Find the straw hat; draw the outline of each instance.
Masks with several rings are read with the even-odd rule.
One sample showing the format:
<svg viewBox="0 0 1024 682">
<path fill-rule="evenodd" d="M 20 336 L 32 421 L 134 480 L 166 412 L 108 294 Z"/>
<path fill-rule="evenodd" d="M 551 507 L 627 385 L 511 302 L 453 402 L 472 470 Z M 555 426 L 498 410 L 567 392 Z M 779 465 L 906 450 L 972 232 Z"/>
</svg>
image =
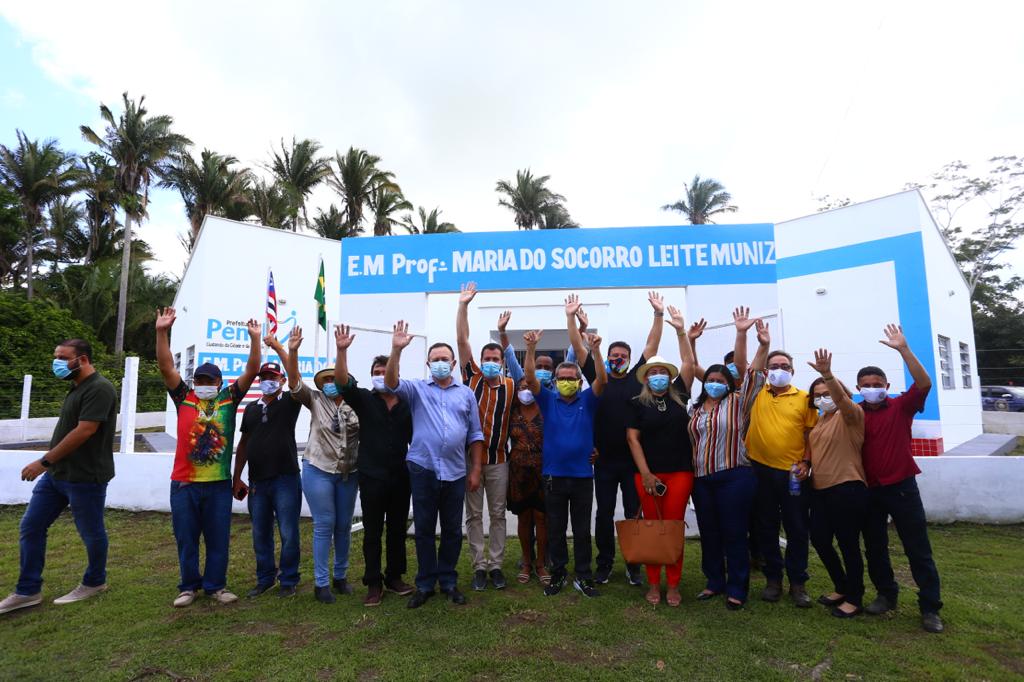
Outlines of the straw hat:
<svg viewBox="0 0 1024 682">
<path fill-rule="evenodd" d="M 670 381 L 675 379 L 678 376 L 679 372 L 677 367 L 660 356 L 656 355 L 650 359 L 643 365 L 638 368 L 636 374 L 637 379 L 642 383 L 646 380 L 646 376 L 649 370 L 653 367 L 663 367 L 669 371 Z"/>
<path fill-rule="evenodd" d="M 325 383 L 332 382 L 334 381 L 334 367 L 322 369 L 314 375 L 314 383 L 318 390 L 322 390 Z"/>
</svg>

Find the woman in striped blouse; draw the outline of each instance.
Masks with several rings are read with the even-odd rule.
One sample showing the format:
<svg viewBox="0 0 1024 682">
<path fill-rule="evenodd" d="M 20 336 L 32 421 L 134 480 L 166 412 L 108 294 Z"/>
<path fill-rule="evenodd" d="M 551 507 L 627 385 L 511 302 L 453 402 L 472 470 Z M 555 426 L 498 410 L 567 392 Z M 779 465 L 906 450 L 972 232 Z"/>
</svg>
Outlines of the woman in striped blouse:
<svg viewBox="0 0 1024 682">
<path fill-rule="evenodd" d="M 744 373 L 740 387 L 727 366 L 715 363 L 705 371 L 701 393 L 690 409 L 689 433 L 693 447 L 694 483 L 692 494 L 699 528 L 702 551 L 702 569 L 706 577 L 706 587 L 696 598 L 703 601 L 725 593 L 727 607 L 732 610 L 741 609 L 747 598 L 749 575 L 749 557 L 747 543 L 748 517 L 756 487 L 756 482 L 748 461 L 743 441 L 753 400 L 764 381 L 763 373 L 750 370 Z M 770 341 L 767 325 L 760 320 L 749 320 L 747 309 L 739 308 L 733 314 L 736 329 L 735 362 L 739 367 L 746 364 L 746 340 L 749 329 L 756 324 L 759 347 L 751 367 L 761 367 Z M 684 331 L 676 325 L 681 357 L 692 356 L 690 341 Z"/>
</svg>

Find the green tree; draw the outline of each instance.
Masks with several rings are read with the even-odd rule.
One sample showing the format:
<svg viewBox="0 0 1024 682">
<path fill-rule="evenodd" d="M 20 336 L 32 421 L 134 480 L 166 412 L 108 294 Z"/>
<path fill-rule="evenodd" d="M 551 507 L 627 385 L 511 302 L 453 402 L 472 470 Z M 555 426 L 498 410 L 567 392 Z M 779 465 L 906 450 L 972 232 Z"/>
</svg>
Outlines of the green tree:
<svg viewBox="0 0 1024 682">
<path fill-rule="evenodd" d="M 190 226 L 190 233 L 183 242 L 189 252 L 193 247 L 204 218 L 209 214 L 222 216 L 244 201 L 252 177 L 248 169 L 234 167 L 239 161 L 233 156 L 220 154 L 204 148 L 198 162 L 188 152 L 182 151 L 174 154 L 162 168 L 160 186 L 177 191 L 181 197 Z"/>
<path fill-rule="evenodd" d="M 116 189 L 119 203 L 125 214 L 125 218 L 118 302 L 117 326 L 113 351 L 120 359 L 124 349 L 124 333 L 127 311 L 132 239 L 132 222 L 139 222 L 147 216 L 148 194 L 150 185 L 158 175 L 164 161 L 173 155 L 181 152 L 192 143 L 188 138 L 173 131 L 173 118 L 167 115 L 150 115 L 145 107 L 145 96 L 141 97 L 136 104 L 125 91 L 122 96 L 124 108 L 118 120 L 104 103 L 100 105 L 100 113 L 107 126 L 102 137 L 87 126 L 80 127 L 83 137 L 108 155 L 116 168 Z"/>
<path fill-rule="evenodd" d="M 500 179 L 496 185 L 496 192 L 504 196 L 497 202 L 514 213 L 514 221 L 519 229 L 533 229 L 544 224 L 544 211 L 550 209 L 550 205 L 562 205 L 566 198 L 549 189 L 546 184 L 550 179 L 549 175 L 535 177 L 529 169 L 517 171 L 515 183 Z"/>
<path fill-rule="evenodd" d="M 24 243 L 22 237 L 24 233 L 24 224 L 20 208 L 20 202 L 17 196 L 8 190 L 4 185 L 0 184 L 0 286 L 10 286 L 16 289 L 19 285 L 19 269 L 24 259 Z"/>
<path fill-rule="evenodd" d="M 67 197 L 60 197 L 49 206 L 48 213 L 49 232 L 51 240 L 51 251 L 50 256 L 53 262 L 53 270 L 57 272 L 60 263 L 70 263 L 79 261 L 85 256 L 89 246 L 89 237 L 85 221 L 85 209 L 81 201 L 73 201 Z"/>
<path fill-rule="evenodd" d="M 373 215 L 373 230 L 374 236 L 391 235 L 394 228 L 402 226 L 402 220 L 396 215 L 401 211 L 409 211 L 413 209 L 413 205 L 403 196 L 400 190 L 392 189 L 392 185 L 384 184 L 377 187 L 371 196 L 370 204 Z"/>
<path fill-rule="evenodd" d="M 79 188 L 85 195 L 84 203 L 89 243 L 84 259 L 87 264 L 113 254 L 118 241 L 123 238 L 123 232 L 117 218 L 117 169 L 107 155 L 97 152 L 92 152 L 78 159 L 79 177 Z"/>
<path fill-rule="evenodd" d="M 419 224 L 416 223 L 412 214 L 407 214 L 404 219 L 402 225 L 410 234 L 433 234 L 461 232 L 454 224 L 448 222 L 440 222 L 440 215 L 441 212 L 439 208 L 435 208 L 428 214 L 423 206 L 418 208 Z"/>
<path fill-rule="evenodd" d="M 328 158 L 318 156 L 321 146 L 317 141 L 310 139 L 297 140 L 293 137 L 290 147 L 286 147 L 282 138 L 280 153 L 273 149 L 271 153 L 271 162 L 266 168 L 271 172 L 276 180 L 289 194 L 292 212 L 288 223 L 292 231 L 296 231 L 300 223 L 299 216 L 302 216 L 301 225 L 309 226 L 306 203 L 309 196 L 316 187 L 327 178 L 331 170 Z"/>
<path fill-rule="evenodd" d="M 327 182 L 341 198 L 345 215 L 346 228 L 351 232 L 362 228 L 365 210 L 368 206 L 373 207 L 374 194 L 381 188 L 400 195 L 401 190 L 394 180 L 394 173 L 379 169 L 380 158 L 361 149 L 350 147 L 343 157 L 339 152 L 335 156 L 335 162 Z M 375 219 L 375 234 L 390 234 L 390 230 L 385 232 L 377 232 Z"/>
<path fill-rule="evenodd" d="M 312 229 L 321 237 L 338 240 L 345 238 L 359 236 L 363 230 L 360 226 L 353 230 L 348 226 L 344 212 L 338 209 L 336 205 L 332 203 L 326 212 L 318 208 L 318 214 L 313 218 Z"/>
<path fill-rule="evenodd" d="M 540 229 L 559 229 L 578 228 L 579 224 L 572 219 L 567 209 L 562 204 L 554 203 L 544 207 L 541 213 L 542 220 L 539 225 Z"/>
<path fill-rule="evenodd" d="M 676 211 L 686 215 L 689 223 L 693 225 L 713 223 L 712 217 L 724 213 L 731 213 L 737 211 L 737 207 L 731 204 L 732 198 L 730 194 L 719 181 L 711 178 L 701 178 L 698 173 L 688 185 L 684 183 L 685 197 L 671 204 L 662 205 L 662 210 Z"/>
<path fill-rule="evenodd" d="M 294 231 L 294 218 L 296 211 L 292 195 L 280 182 L 268 182 L 261 178 L 252 183 L 247 193 L 247 200 L 252 214 L 259 223 L 265 226 L 280 229 L 289 229 Z"/>
<path fill-rule="evenodd" d="M 12 148 L 0 144 L 0 182 L 19 199 L 24 230 L 26 290 L 28 300 L 33 299 L 34 255 L 37 244 L 45 234 L 43 211 L 58 198 L 73 192 L 76 173 L 74 166 L 74 156 L 59 149 L 56 139 L 31 140 L 19 129 L 16 133 L 18 144 Z"/>
</svg>

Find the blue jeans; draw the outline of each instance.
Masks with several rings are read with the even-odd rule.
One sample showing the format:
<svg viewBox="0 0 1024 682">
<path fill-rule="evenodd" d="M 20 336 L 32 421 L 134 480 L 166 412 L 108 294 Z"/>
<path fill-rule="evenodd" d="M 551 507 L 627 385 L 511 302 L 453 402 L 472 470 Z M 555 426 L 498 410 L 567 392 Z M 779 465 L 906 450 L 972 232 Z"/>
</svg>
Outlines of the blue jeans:
<svg viewBox="0 0 1024 682">
<path fill-rule="evenodd" d="M 358 477 L 354 474 L 345 475 L 326 473 L 304 460 L 302 470 L 302 487 L 312 515 L 313 523 L 313 544 L 314 584 L 318 587 L 329 586 L 331 575 L 328 567 L 332 543 L 335 551 L 334 579 L 346 579 L 349 562 L 352 520 L 358 489 Z"/>
<path fill-rule="evenodd" d="M 35 595 L 41 591 L 48 529 L 70 503 L 76 527 L 85 546 L 88 559 L 88 566 L 81 583 L 93 587 L 105 584 L 108 541 L 103 518 L 107 483 L 75 483 L 55 480 L 49 473 L 45 473 L 36 484 L 20 525 L 20 573 L 15 592 L 20 595 Z"/>
<path fill-rule="evenodd" d="M 782 583 L 784 569 L 790 585 L 804 585 L 808 580 L 810 481 L 804 481 L 801 485 L 801 495 L 791 495 L 788 488 L 790 472 L 752 462 L 752 467 L 757 480 L 757 490 L 754 501 L 758 518 L 757 543 L 764 560 L 763 573 L 769 583 Z M 780 524 L 785 531 L 787 543 L 784 560 L 779 545 Z"/>
<path fill-rule="evenodd" d="M 691 497 L 694 503 L 699 528 L 702 553 L 702 569 L 706 577 L 706 588 L 716 593 L 725 592 L 727 596 L 745 603 L 749 587 L 749 554 L 747 536 L 749 515 L 757 484 L 754 474 L 749 466 L 740 466 L 695 479 Z"/>
<path fill-rule="evenodd" d="M 179 591 L 197 591 L 202 588 L 208 595 L 226 587 L 226 578 L 232 509 L 232 488 L 230 480 L 208 482 L 197 482 L 186 484 L 176 481 L 171 481 L 170 492 L 172 523 L 178 551 L 180 576 Z M 199 572 L 199 545 L 200 535 L 204 541 L 206 552 L 204 572 Z"/>
<path fill-rule="evenodd" d="M 407 462 L 410 476 L 418 569 L 415 581 L 418 591 L 432 592 L 436 583 L 444 593 L 456 587 L 457 579 L 456 567 L 462 547 L 462 523 L 466 483 L 466 477 L 451 481 L 440 481 L 434 472 L 411 462 Z M 439 548 L 434 538 L 439 518 L 441 534 Z"/>
<path fill-rule="evenodd" d="M 287 474 L 260 481 L 250 482 L 248 504 L 252 525 L 253 545 L 256 558 L 257 584 L 261 586 L 269 586 L 279 579 L 282 587 L 296 586 L 299 581 L 299 565 L 300 555 L 299 532 L 302 492 L 299 474 Z M 275 563 L 274 522 L 275 518 L 281 539 L 280 564 L 280 574 Z"/>
</svg>

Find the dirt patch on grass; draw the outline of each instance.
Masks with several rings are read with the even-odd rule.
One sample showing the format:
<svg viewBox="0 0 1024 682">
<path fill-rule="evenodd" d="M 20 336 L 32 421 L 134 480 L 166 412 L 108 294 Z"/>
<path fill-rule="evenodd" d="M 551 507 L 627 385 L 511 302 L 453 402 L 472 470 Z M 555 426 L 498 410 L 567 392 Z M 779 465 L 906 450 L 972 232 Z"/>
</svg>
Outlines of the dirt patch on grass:
<svg viewBox="0 0 1024 682">
<path fill-rule="evenodd" d="M 514 611 L 504 619 L 504 624 L 511 627 L 525 625 L 534 625 L 542 623 L 547 619 L 547 614 L 537 611 L 529 609 L 518 611 Z"/>
<path fill-rule="evenodd" d="M 1024 645 L 1019 644 L 1013 647 L 1005 647 L 993 644 L 981 646 L 981 649 L 997 661 L 1002 667 L 1015 674 L 1024 677 Z"/>
<path fill-rule="evenodd" d="M 146 667 L 141 670 L 129 680 L 132 682 L 143 680 L 171 680 L 175 682 L 187 682 L 197 679 L 193 677 L 182 676 L 168 669 L 153 667 Z"/>
<path fill-rule="evenodd" d="M 606 667 L 614 667 L 630 660 L 634 660 L 639 653 L 639 644 L 630 642 L 625 642 L 611 646 L 597 649 L 590 649 L 563 643 L 557 644 L 549 648 L 544 652 L 553 660 L 564 663 Z"/>
</svg>

